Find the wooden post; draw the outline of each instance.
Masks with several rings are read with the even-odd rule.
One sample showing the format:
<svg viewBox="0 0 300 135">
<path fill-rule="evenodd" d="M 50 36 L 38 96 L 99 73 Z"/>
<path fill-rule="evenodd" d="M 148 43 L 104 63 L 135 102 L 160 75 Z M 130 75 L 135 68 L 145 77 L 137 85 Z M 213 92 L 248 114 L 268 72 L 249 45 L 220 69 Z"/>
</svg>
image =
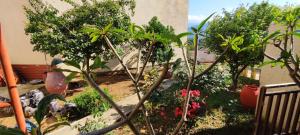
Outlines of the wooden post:
<svg viewBox="0 0 300 135">
<path fill-rule="evenodd" d="M 4 72 L 7 83 L 7 85 L 12 105 L 14 110 L 16 120 L 19 127 L 24 134 L 26 134 L 26 126 L 25 119 L 22 108 L 18 91 L 16 85 L 16 83 L 12 68 L 11 63 L 9 59 L 9 55 L 5 46 L 3 34 L 1 27 L 1 22 L 0 25 L 0 58 L 2 65 L 1 63 Z"/>
</svg>

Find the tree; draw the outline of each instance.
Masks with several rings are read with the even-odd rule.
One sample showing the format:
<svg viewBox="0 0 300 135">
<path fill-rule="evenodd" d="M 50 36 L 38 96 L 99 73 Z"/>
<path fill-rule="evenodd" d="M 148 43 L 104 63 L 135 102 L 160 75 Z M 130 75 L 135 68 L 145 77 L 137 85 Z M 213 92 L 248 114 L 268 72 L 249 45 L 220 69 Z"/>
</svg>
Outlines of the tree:
<svg viewBox="0 0 300 135">
<path fill-rule="evenodd" d="M 264 57 L 263 53 L 264 49 L 259 43 L 263 38 L 267 36 L 268 32 L 268 28 L 275 16 L 275 14 L 279 9 L 276 7 L 265 2 L 260 3 L 262 4 L 254 4 L 248 8 L 242 6 L 238 8 L 232 12 L 224 11 L 222 16 L 218 16 L 213 19 L 209 25 L 206 31 L 207 36 L 204 39 L 204 46 L 210 50 L 218 55 L 222 53 L 225 48 L 222 44 L 232 43 L 237 45 L 230 45 L 232 46 L 225 55 L 223 62 L 228 63 L 232 77 L 232 85 L 231 89 L 236 90 L 238 83 L 238 78 L 242 71 L 248 66 L 253 66 L 262 62 Z"/>
<path fill-rule="evenodd" d="M 167 36 L 175 36 L 175 33 L 173 27 L 169 26 L 166 26 L 161 23 L 157 17 L 153 17 L 148 23 L 148 25 L 144 25 L 145 32 L 157 34 Z M 165 52 L 169 50 L 170 49 L 172 49 L 170 45 L 171 45 L 171 41 L 167 42 L 163 42 L 159 41 L 153 44 L 153 50 L 149 60 L 152 64 L 153 67 L 156 62 L 161 64 L 161 63 L 165 61 L 164 55 L 163 52 Z M 142 51 L 143 54 L 147 54 L 145 53 L 148 52 L 149 48 L 143 48 Z M 141 57 L 144 59 L 145 59 L 145 57 Z M 142 55 L 145 56 L 147 55 Z"/>
<path fill-rule="evenodd" d="M 95 25 L 102 28 L 111 23 L 113 28 L 118 28 L 127 29 L 130 25 L 131 21 L 128 12 L 125 11 L 127 6 L 132 12 L 135 4 L 133 0 L 121 0 L 117 1 L 107 0 L 102 1 L 90 0 L 92 1 L 81 0 L 82 4 L 78 4 L 69 0 L 65 0 L 65 4 L 70 4 L 73 8 L 65 12 L 61 13 L 59 10 L 52 6 L 44 3 L 40 0 L 29 0 L 30 6 L 32 7 L 25 7 L 26 14 L 28 21 L 25 31 L 31 38 L 31 42 L 34 47 L 34 51 L 40 51 L 54 56 L 60 54 L 64 59 L 78 63 L 82 63 L 85 65 L 89 65 L 89 59 L 95 59 L 97 56 L 102 55 L 104 59 L 107 54 L 108 49 L 105 46 L 105 40 L 98 40 L 95 42 L 90 41 L 89 35 L 85 34 L 81 29 L 86 25 Z M 114 45 L 118 45 L 126 40 L 124 33 L 117 33 L 119 34 L 110 33 L 108 36 Z"/>
<path fill-rule="evenodd" d="M 273 38 L 273 44 L 280 52 L 279 56 L 271 56 L 265 53 L 265 56 L 272 60 L 264 63 L 266 64 L 281 65 L 281 68 L 285 66 L 289 73 L 289 75 L 298 86 L 299 88 L 300 86 L 300 72 L 299 68 L 300 64 L 300 58 L 295 49 L 297 46 L 294 41 L 295 38 L 300 38 L 300 6 L 296 7 L 288 6 L 280 12 L 279 12 L 277 18 L 276 16 L 275 22 L 284 27 L 282 31 L 276 31 L 267 37 L 271 37 L 267 39 Z"/>
</svg>

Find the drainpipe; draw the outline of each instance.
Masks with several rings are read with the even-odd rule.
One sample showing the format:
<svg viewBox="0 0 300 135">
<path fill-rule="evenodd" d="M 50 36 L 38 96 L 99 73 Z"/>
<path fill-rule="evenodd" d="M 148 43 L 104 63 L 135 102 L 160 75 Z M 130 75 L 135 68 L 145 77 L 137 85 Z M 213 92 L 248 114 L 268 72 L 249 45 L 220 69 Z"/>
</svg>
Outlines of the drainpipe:
<svg viewBox="0 0 300 135">
<path fill-rule="evenodd" d="M 19 94 L 16 85 L 16 83 L 12 68 L 11 63 L 9 57 L 9 55 L 5 46 L 3 34 L 1 27 L 1 22 L 0 25 L 0 58 L 2 65 L 1 63 L 5 76 L 9 93 L 11 101 L 11 105 L 13 106 L 14 111 L 16 120 L 19 127 L 24 134 L 26 134 L 26 127 L 25 118 L 23 113 L 22 106 L 20 100 Z"/>
</svg>

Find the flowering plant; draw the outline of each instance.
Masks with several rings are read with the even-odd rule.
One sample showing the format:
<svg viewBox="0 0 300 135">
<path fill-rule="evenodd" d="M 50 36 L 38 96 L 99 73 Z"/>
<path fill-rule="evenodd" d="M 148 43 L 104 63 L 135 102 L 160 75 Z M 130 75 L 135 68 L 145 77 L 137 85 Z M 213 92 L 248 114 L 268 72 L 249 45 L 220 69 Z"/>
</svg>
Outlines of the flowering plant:
<svg viewBox="0 0 300 135">
<path fill-rule="evenodd" d="M 205 100 L 207 97 L 208 96 L 203 97 L 202 95 L 201 97 L 201 91 L 199 90 L 191 90 L 190 93 L 190 102 L 188 106 L 188 110 L 187 115 L 188 118 L 193 119 L 197 116 L 199 116 L 200 112 L 200 108 L 202 108 L 206 106 Z M 179 102 L 179 103 L 183 103 L 184 99 L 187 95 L 188 93 L 187 89 L 183 89 L 179 92 L 181 92 L 181 96 L 178 96 L 178 93 L 177 95 Z M 183 110 L 181 107 L 176 107 L 175 109 L 175 113 L 174 113 L 176 118 L 182 116 Z"/>
</svg>

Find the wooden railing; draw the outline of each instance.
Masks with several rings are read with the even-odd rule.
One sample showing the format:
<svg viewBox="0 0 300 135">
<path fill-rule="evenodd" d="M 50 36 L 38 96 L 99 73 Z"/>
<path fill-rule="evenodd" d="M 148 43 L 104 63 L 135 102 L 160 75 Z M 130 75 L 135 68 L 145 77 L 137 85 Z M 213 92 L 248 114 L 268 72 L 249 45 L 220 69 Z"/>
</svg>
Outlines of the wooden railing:
<svg viewBox="0 0 300 135">
<path fill-rule="evenodd" d="M 261 87 L 256 109 L 256 122 L 254 135 L 266 135 L 270 134 L 271 135 L 276 134 L 280 135 L 281 134 L 299 134 L 299 129 L 300 99 L 300 91 L 298 87 L 294 87 L 295 91 L 291 87 L 297 85 L 294 83 L 287 83 L 283 84 L 268 85 Z M 278 88 L 281 90 L 273 90 Z"/>
</svg>

